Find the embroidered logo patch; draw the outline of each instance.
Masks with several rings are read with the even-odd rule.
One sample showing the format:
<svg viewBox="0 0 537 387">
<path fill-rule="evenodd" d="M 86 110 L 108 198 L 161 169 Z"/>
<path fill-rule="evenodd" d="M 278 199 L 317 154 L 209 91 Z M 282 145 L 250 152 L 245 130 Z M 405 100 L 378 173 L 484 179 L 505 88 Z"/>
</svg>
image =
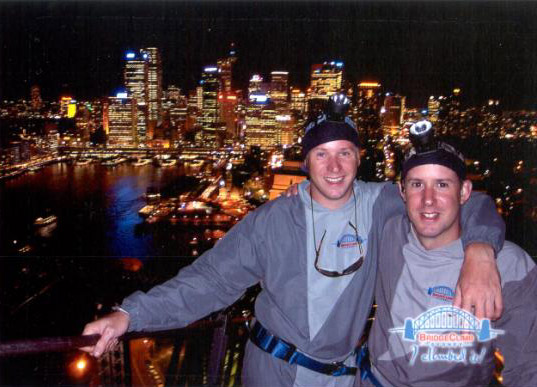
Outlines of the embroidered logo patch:
<svg viewBox="0 0 537 387">
<path fill-rule="evenodd" d="M 355 235 L 345 234 L 337 241 L 337 247 L 340 248 L 350 248 L 354 247 L 358 244 L 357 243 Z"/>
<path fill-rule="evenodd" d="M 427 310 L 415 318 L 406 318 L 404 326 L 390 329 L 390 333 L 400 333 L 404 341 L 413 342 L 410 365 L 414 365 L 418 359 L 425 363 L 438 362 L 445 362 L 469 364 L 481 364 L 486 354 L 486 348 L 482 347 L 480 352 L 476 351 L 476 344 L 487 342 L 504 333 L 504 331 L 491 328 L 490 319 L 479 319 L 469 312 L 452 306 L 437 306 Z"/>
<path fill-rule="evenodd" d="M 452 302 L 454 298 L 455 294 L 453 290 L 449 287 L 445 286 L 434 286 L 436 287 L 432 287 L 428 288 L 427 294 L 434 298 L 444 301 L 448 302 Z"/>
</svg>

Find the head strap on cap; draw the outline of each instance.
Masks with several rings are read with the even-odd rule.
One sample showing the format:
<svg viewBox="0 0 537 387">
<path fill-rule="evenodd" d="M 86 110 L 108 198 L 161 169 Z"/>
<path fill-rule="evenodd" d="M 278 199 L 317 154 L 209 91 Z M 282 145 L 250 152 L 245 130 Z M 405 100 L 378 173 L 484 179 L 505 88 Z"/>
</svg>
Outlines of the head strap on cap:
<svg viewBox="0 0 537 387">
<path fill-rule="evenodd" d="M 413 146 L 407 153 L 403 165 L 401 178 L 404 180 L 409 170 L 419 165 L 432 164 L 442 165 L 453 170 L 462 181 L 466 178 L 466 169 L 464 156 L 452 146 L 444 142 L 435 140 L 433 126 L 429 121 L 423 120 L 412 125 L 409 131 L 409 136 Z"/>
<path fill-rule="evenodd" d="M 302 154 L 305 159 L 310 150 L 321 144 L 338 140 L 345 140 L 349 141 L 358 147 L 359 143 L 358 133 L 355 123 L 348 117 L 345 114 L 350 104 L 348 98 L 343 94 L 335 94 L 329 98 L 326 111 L 310 122 L 305 128 L 305 134 L 302 140 Z"/>
</svg>

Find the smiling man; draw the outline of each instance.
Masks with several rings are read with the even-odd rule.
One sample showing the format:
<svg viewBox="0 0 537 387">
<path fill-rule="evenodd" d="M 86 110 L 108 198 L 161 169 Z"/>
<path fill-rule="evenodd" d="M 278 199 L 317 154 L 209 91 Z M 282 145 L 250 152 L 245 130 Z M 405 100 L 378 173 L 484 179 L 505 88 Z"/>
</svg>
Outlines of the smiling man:
<svg viewBox="0 0 537 387">
<path fill-rule="evenodd" d="M 456 386 L 489 385 L 494 367 L 494 349 L 499 348 L 505 358 L 503 384 L 515 386 L 537 386 L 537 269 L 531 258 L 515 244 L 506 241 L 496 260 L 501 275 L 505 308 L 502 318 L 494 323 L 479 319 L 465 311 L 451 306 L 464 255 L 461 238 L 461 207 L 469 200 L 473 185 L 466 178 L 464 157 L 450 145 L 429 139 L 429 144 L 419 140 L 413 126 L 410 130 L 415 147 L 409 152 L 403 165 L 400 192 L 406 206 L 407 215 L 399 215 L 389 220 L 382 231 L 375 297 L 377 304 L 377 311 L 368 342 L 371 362 L 364 356 L 361 364 L 362 378 L 357 378 L 357 384 L 369 386 Z"/>
<path fill-rule="evenodd" d="M 279 198 L 260 207 L 231 229 L 221 241 L 170 280 L 146 293 L 136 292 L 124 300 L 120 310 L 86 326 L 84 334 L 100 333 L 102 337 L 95 347 L 84 349 L 96 356 L 111 348 L 118 337 L 128 330 L 157 330 L 183 327 L 192 322 L 235 302 L 249 286 L 261 283 L 262 289 L 255 302 L 255 317 L 244 359 L 242 384 L 249 386 L 352 386 L 357 371 L 354 352 L 369 315 L 377 266 L 378 235 L 385 221 L 390 217 L 405 210 L 394 184 L 366 183 L 355 179 L 360 162 L 358 133 L 353 122 L 344 116 L 345 97 L 339 96 L 331 100 L 332 108 L 329 113 L 308 125 L 303 141 L 303 155 L 311 179 L 300 185 L 298 196 Z M 463 217 L 469 221 L 464 229 L 467 243 L 477 241 L 493 244 L 498 248 L 503 242 L 503 225 L 491 200 L 480 195 L 470 202 Z M 496 275 L 494 262 L 491 274 Z"/>
</svg>

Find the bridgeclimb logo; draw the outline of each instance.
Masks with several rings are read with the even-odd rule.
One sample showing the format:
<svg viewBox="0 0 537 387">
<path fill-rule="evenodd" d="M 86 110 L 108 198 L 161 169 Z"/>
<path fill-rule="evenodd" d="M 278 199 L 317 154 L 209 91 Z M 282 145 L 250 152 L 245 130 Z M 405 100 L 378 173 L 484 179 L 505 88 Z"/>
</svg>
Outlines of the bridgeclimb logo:
<svg viewBox="0 0 537 387">
<path fill-rule="evenodd" d="M 448 302 L 452 302 L 454 298 L 455 295 L 454 290 L 447 286 L 434 286 L 436 287 L 432 287 L 428 288 L 427 294 L 432 297 L 440 300 Z"/>
<path fill-rule="evenodd" d="M 351 248 L 356 247 L 359 243 L 363 244 L 365 243 L 365 239 L 364 239 L 359 236 L 358 235 L 358 240 L 355 234 L 345 234 L 339 238 L 336 242 L 335 245 L 339 248 Z"/>
<path fill-rule="evenodd" d="M 490 319 L 479 319 L 469 312 L 453 306 L 436 306 L 426 311 L 415 318 L 407 318 L 403 327 L 394 328 L 390 329 L 390 333 L 401 334 L 404 341 L 413 343 L 410 365 L 414 365 L 418 357 L 423 363 L 440 362 L 445 362 L 471 364 L 481 364 L 486 354 L 487 349 L 483 346 L 479 352 L 476 347 L 481 343 L 487 342 L 504 333 L 504 331 L 491 328 Z"/>
</svg>

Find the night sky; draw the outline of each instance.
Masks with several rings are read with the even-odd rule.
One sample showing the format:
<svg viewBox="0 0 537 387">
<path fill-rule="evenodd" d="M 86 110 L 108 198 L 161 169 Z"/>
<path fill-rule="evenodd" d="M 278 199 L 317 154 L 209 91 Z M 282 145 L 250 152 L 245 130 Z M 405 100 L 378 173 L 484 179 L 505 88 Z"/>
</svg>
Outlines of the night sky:
<svg viewBox="0 0 537 387">
<path fill-rule="evenodd" d="M 291 85 L 306 87 L 311 64 L 336 59 L 344 61 L 346 78 L 354 82 L 367 79 L 379 80 L 387 90 L 407 95 L 410 106 L 423 106 L 428 96 L 448 93 L 454 87 L 461 87 L 466 104 L 479 105 L 490 97 L 499 98 L 505 109 L 537 109 L 537 2 L 377 2 L 373 3 L 335 2 L 154 2 L 5 2 L 0 3 L 0 99 L 29 98 L 31 84 L 40 84 L 44 100 L 57 100 L 62 93 L 69 93 L 78 100 L 110 95 L 122 85 L 123 55 L 126 50 L 156 45 L 162 52 L 164 86 L 174 84 L 187 90 L 194 88 L 204 65 L 211 64 L 226 53 L 230 42 L 236 42 L 238 60 L 233 78 L 237 87 L 246 88 L 251 73 L 258 72 L 267 78 L 272 70 L 289 70 Z"/>
</svg>

